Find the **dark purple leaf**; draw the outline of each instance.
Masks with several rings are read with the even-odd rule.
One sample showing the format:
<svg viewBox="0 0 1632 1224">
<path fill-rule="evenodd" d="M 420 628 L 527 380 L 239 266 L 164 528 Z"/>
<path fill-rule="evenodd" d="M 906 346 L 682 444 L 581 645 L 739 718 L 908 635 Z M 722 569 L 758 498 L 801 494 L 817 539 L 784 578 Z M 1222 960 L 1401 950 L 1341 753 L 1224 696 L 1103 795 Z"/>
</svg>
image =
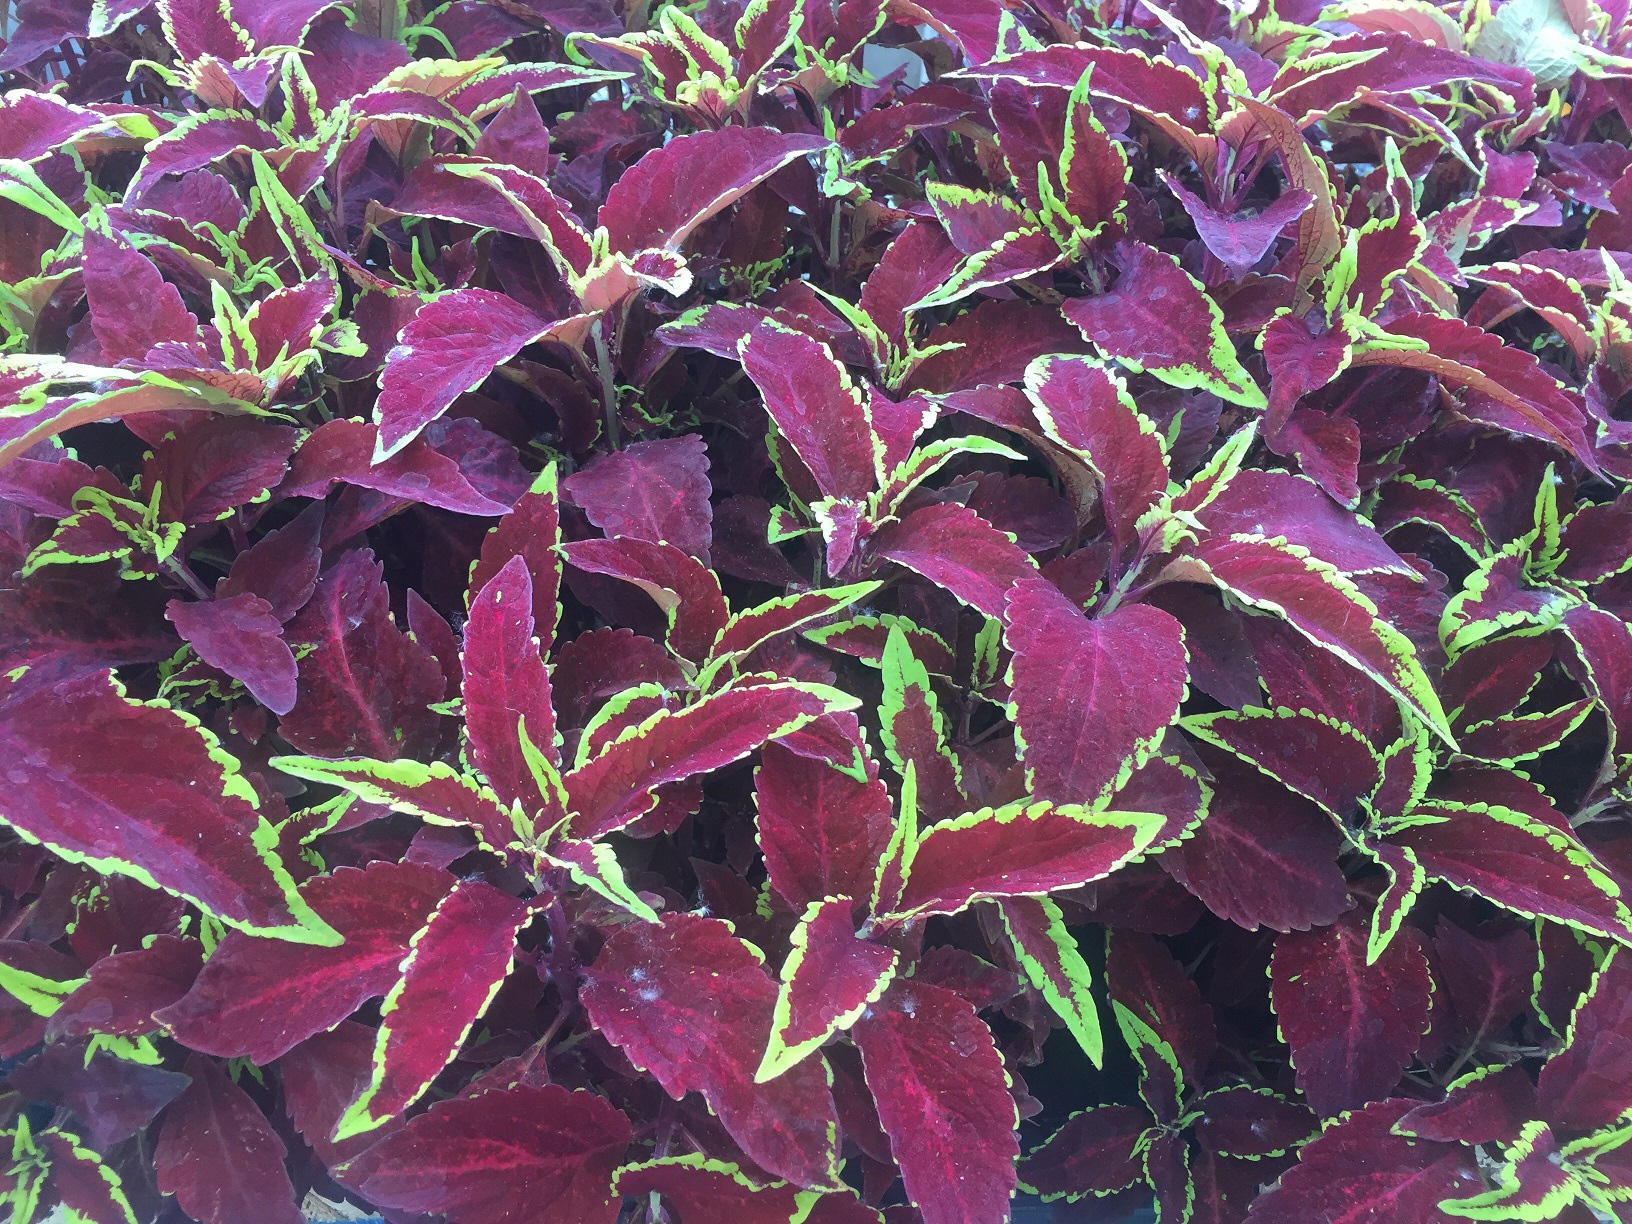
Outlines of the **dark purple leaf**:
<svg viewBox="0 0 1632 1224">
<path fill-rule="evenodd" d="M 280 723 L 281 734 L 297 749 L 324 757 L 367 756 L 382 760 L 418 756 L 432 743 L 437 732 L 437 716 L 427 709 L 443 692 L 443 676 L 435 660 L 397 627 L 390 613 L 382 566 L 365 549 L 347 553 L 323 576 L 313 597 L 287 627 L 287 640 L 292 646 L 309 647 L 300 657 L 297 702 Z"/>
<path fill-rule="evenodd" d="M 700 1092 L 732 1136 L 760 1166 L 799 1185 L 828 1185 L 834 1177 L 836 1120 L 824 1062 L 818 1054 L 764 1085 L 753 1079 L 771 1029 L 777 990 L 754 949 L 737 938 L 725 922 L 672 913 L 657 923 L 636 922 L 613 934 L 593 965 L 581 998 L 600 1031 L 677 1098 L 692 1090 Z"/>
<path fill-rule="evenodd" d="M 247 593 L 208 601 L 170 600 L 165 613 L 183 640 L 189 643 L 203 661 L 242 682 L 253 696 L 276 714 L 287 715 L 296 703 L 297 671 L 295 657 L 282 636 L 283 627 L 270 604 L 259 596 Z"/>
<path fill-rule="evenodd" d="M 1313 197 L 1307 192 L 1295 189 L 1284 191 L 1272 202 L 1256 214 L 1222 213 L 1186 189 L 1173 177 L 1164 173 L 1160 176 L 1196 226 L 1199 235 L 1208 248 L 1238 279 L 1250 271 L 1269 250 L 1286 226 L 1295 221 L 1310 207 Z"/>
<path fill-rule="evenodd" d="M 1418 1105 L 1402 1116 L 1393 1126 L 1396 1133 L 1447 1143 L 1477 1144 L 1514 1141 L 1538 1109 L 1535 1083 L 1521 1066 L 1499 1066 L 1482 1066 L 1448 1086 L 1443 1100 Z"/>
<path fill-rule="evenodd" d="M 25 1098 L 70 1111 L 78 1120 L 79 1132 L 99 1149 L 108 1150 L 146 1128 L 165 1106 L 189 1086 L 189 1077 L 179 1072 L 131 1062 L 104 1051 L 93 1053 L 87 1063 L 83 1042 L 67 1041 L 53 1043 L 12 1072 L 7 1082 Z"/>
<path fill-rule="evenodd" d="M 672 544 L 707 564 L 712 540 L 712 512 L 706 447 L 701 436 L 689 435 L 679 438 L 637 443 L 602 457 L 567 478 L 562 487 L 566 497 L 608 536 L 627 536 L 652 542 Z"/>
<path fill-rule="evenodd" d="M 1298 1164 L 1255 1201 L 1247 1217 L 1249 1224 L 1307 1224 L 1314 1219 L 1339 1224 L 1359 1224 L 1363 1221 L 1417 1221 L 1433 1219 L 1442 1199 L 1478 1188 L 1479 1180 L 1471 1153 L 1465 1147 L 1397 1136 L 1389 1129 L 1416 1104 L 1400 1098 L 1375 1103 L 1341 1120 L 1301 1150 Z"/>
<path fill-rule="evenodd" d="M 1144 1178 L 1138 1149 L 1152 1121 L 1142 1108 L 1123 1105 L 1101 1105 L 1073 1115 L 1043 1144 L 1029 1153 L 1019 1166 L 1020 1187 L 1047 1200 L 1065 1197 L 1072 1201 L 1088 1195 L 1103 1196 L 1131 1187 Z"/>
<path fill-rule="evenodd" d="M 1431 992 L 1429 968 L 1413 930 L 1402 930 L 1375 961 L 1368 964 L 1367 925 L 1352 913 L 1330 926 L 1280 935 L 1276 942 L 1271 970 L 1272 996 L 1281 1031 L 1291 1050 L 1299 1087 L 1322 1117 L 1331 1117 L 1387 1096 L 1415 1055 L 1427 1026 Z"/>
<path fill-rule="evenodd" d="M 179 1206 L 199 1224 L 233 1224 L 248 1218 L 272 1224 L 300 1224 L 304 1217 L 296 1205 L 294 1187 L 285 1168 L 286 1147 L 249 1095 L 213 1060 L 194 1053 L 184 1067 L 192 1082 L 168 1109 L 154 1149 L 153 1164 L 159 1191 L 176 1196 Z"/>
<path fill-rule="evenodd" d="M 1350 906 L 1346 881 L 1334 862 L 1342 837 L 1330 819 L 1310 804 L 1242 764 L 1211 756 L 1205 758 L 1215 778 L 1214 797 L 1207 817 L 1193 836 L 1163 853 L 1160 860 L 1165 869 L 1220 917 L 1252 930 L 1261 925 L 1280 931 L 1303 930 L 1331 923 Z"/>
<path fill-rule="evenodd" d="M 1592 985 L 1571 1016 L 1564 1047 L 1543 1065 L 1538 1086 L 1539 1115 L 1557 1126 L 1574 1130 L 1591 1130 L 1608 1125 L 1632 1104 L 1628 1098 L 1629 1068 L 1632 1062 L 1632 969 L 1625 955 L 1616 950 L 1593 977 Z"/>
</svg>

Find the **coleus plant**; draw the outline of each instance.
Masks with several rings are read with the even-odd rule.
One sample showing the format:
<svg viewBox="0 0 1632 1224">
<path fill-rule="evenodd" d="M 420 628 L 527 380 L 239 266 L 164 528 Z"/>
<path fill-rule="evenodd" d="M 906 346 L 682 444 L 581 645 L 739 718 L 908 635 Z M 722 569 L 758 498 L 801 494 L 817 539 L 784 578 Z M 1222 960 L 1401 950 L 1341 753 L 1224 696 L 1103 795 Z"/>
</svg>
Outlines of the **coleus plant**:
<svg viewBox="0 0 1632 1224">
<path fill-rule="evenodd" d="M 13 1220 L 261 1222 L 377 1212 L 396 1224 L 544 1219 L 568 1224 L 996 1224 L 1026 1195 L 1073 1219 L 1249 1224 L 1632 1219 L 1632 492 L 1632 27 L 1623 5 L 1527 0 L 1488 4 L 784 0 L 309 3 L 23 2 L 0 34 L 0 740 L 0 1129 L 11 1146 L 0 1189 Z"/>
</svg>

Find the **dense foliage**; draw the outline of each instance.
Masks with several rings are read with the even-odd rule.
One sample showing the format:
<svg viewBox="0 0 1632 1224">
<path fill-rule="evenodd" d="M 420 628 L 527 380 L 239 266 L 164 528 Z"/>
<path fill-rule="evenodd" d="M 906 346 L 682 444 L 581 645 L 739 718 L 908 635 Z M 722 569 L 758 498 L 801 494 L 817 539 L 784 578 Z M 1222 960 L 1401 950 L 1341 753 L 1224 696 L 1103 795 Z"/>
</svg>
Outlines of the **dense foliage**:
<svg viewBox="0 0 1632 1224">
<path fill-rule="evenodd" d="M 1632 1219 L 1632 493 L 1632 13 L 1625 0 L 1239 0 L 750 0 L 667 7 L 582 0 L 18 0 L 0 71 L 0 542 L 0 1031 L 11 1219 L 293 1224 L 318 1201 L 455 1224 L 996 1224 L 1018 1188 L 1105 1221 L 1152 1202 L 1163 1224 Z"/>
</svg>

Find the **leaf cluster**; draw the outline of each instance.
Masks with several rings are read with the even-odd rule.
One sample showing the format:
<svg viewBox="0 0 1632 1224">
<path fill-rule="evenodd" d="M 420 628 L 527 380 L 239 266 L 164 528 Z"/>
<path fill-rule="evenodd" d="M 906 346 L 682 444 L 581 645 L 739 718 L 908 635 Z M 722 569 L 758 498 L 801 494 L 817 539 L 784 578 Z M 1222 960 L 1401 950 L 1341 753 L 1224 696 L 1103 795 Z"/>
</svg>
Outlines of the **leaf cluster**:
<svg viewBox="0 0 1632 1224">
<path fill-rule="evenodd" d="M 295 1224 L 320 1211 L 456 1224 L 1000 1224 L 1023 1193 L 1108 1221 L 1151 1209 L 1163 1224 L 1632 1220 L 1632 18 L 1615 3 L 1235 0 L 625 0 L 19 0 L 0 51 L 0 1071 L 0 1199 L 15 1222 Z"/>
</svg>

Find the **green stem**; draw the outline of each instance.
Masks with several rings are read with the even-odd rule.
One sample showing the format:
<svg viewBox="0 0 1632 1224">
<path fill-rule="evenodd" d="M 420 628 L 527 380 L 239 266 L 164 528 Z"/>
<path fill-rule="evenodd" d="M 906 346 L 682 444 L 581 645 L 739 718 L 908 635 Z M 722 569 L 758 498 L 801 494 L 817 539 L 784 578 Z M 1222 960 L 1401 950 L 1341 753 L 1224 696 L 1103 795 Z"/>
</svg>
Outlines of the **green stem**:
<svg viewBox="0 0 1632 1224">
<path fill-rule="evenodd" d="M 610 353 L 604 334 L 605 316 L 591 329 L 600 381 L 605 423 L 609 445 L 614 450 L 620 449 L 620 433 L 616 383 Z"/>
<path fill-rule="evenodd" d="M 207 602 L 213 598 L 211 593 L 191 571 L 186 565 L 171 554 L 162 564 L 166 572 L 184 585 L 197 599 Z"/>
</svg>

